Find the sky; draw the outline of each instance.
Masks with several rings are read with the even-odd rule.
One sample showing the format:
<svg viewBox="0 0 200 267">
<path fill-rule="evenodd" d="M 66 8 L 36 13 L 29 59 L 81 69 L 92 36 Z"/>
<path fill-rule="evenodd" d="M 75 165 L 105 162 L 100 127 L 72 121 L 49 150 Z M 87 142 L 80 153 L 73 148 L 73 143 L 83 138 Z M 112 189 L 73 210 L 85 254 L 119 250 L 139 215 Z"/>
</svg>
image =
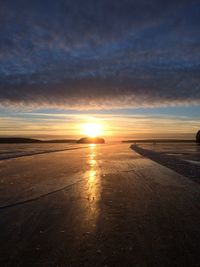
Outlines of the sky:
<svg viewBox="0 0 200 267">
<path fill-rule="evenodd" d="M 149 138 L 194 138 L 195 134 L 200 127 L 200 0 L 176 0 L 172 1 L 156 0 L 119 0 L 59 0 L 55 1 L 49 0 L 0 0 L 0 136 L 21 136 L 43 138 L 77 138 L 82 136 L 81 125 L 88 122 L 100 123 L 103 127 L 105 136 L 112 139 Z"/>
</svg>

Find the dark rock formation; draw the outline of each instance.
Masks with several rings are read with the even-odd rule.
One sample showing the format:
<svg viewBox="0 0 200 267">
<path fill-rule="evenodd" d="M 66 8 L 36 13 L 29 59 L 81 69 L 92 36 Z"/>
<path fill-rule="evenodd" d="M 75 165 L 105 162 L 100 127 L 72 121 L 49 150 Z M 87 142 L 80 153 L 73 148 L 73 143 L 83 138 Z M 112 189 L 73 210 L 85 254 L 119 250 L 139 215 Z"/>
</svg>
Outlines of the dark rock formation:
<svg viewBox="0 0 200 267">
<path fill-rule="evenodd" d="M 196 143 L 200 144 L 200 130 L 199 130 L 196 135 Z"/>
<path fill-rule="evenodd" d="M 101 144 L 105 143 L 105 140 L 103 138 L 95 137 L 94 138 L 88 137 L 84 137 L 86 138 L 81 138 L 81 139 L 77 141 L 77 143 L 84 144 Z"/>
</svg>

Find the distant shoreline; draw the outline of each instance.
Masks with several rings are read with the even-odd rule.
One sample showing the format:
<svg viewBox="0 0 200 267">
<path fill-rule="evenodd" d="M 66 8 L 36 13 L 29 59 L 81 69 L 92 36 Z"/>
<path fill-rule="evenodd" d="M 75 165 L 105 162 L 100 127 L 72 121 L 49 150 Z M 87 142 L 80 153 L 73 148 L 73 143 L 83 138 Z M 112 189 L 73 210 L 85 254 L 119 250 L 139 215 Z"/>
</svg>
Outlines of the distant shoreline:
<svg viewBox="0 0 200 267">
<path fill-rule="evenodd" d="M 74 139 L 69 139 L 53 140 L 43 140 L 28 138 L 23 138 L 17 137 L 11 138 L 13 137 L 9 138 L 2 138 L 4 137 L 0 138 L 0 144 L 17 144 L 24 143 L 22 144 L 37 143 L 35 144 L 40 143 L 75 143 L 78 141 Z"/>
<path fill-rule="evenodd" d="M 78 139 L 63 139 L 43 140 L 31 138 L 13 137 L 0 137 L 0 144 L 29 144 L 36 143 L 34 144 L 41 143 L 77 143 L 78 141 Z M 196 143 L 195 140 L 191 139 L 138 139 L 134 140 L 123 140 L 119 142 L 126 143 L 132 143 L 130 144 L 137 143 Z"/>
</svg>

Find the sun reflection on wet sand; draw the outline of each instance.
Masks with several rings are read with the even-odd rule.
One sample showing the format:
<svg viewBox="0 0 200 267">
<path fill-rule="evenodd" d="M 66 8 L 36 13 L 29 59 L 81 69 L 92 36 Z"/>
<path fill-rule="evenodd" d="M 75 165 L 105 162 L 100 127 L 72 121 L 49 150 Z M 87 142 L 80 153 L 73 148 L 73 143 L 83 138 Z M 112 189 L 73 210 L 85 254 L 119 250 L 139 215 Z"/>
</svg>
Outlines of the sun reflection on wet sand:
<svg viewBox="0 0 200 267">
<path fill-rule="evenodd" d="M 95 228 L 98 215 L 98 204 L 100 192 L 99 176 L 99 174 L 100 176 L 98 163 L 96 158 L 97 154 L 96 149 L 97 149 L 96 145 L 91 144 L 89 148 L 88 163 L 89 170 L 86 172 L 87 186 L 87 190 L 88 196 L 87 198 L 89 202 L 89 209 L 88 218 L 92 224 L 93 227 Z"/>
<path fill-rule="evenodd" d="M 93 199 L 97 197 L 97 189 L 95 185 L 97 181 L 96 181 L 98 169 L 96 158 L 96 146 L 95 144 L 91 144 L 90 147 L 89 159 L 88 161 L 89 165 L 88 178 L 88 182 L 90 190 L 90 195 L 92 195 Z"/>
</svg>

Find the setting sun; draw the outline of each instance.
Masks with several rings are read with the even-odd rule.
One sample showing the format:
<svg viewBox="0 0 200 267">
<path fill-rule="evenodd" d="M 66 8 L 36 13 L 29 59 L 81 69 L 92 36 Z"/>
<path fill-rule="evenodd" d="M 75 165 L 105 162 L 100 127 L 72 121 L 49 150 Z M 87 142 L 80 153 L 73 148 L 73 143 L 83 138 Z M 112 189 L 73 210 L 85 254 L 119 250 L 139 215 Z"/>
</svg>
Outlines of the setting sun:
<svg viewBox="0 0 200 267">
<path fill-rule="evenodd" d="M 87 123 L 83 125 L 83 133 L 89 137 L 96 137 L 102 134 L 102 126 L 101 124 L 93 123 Z"/>
</svg>

